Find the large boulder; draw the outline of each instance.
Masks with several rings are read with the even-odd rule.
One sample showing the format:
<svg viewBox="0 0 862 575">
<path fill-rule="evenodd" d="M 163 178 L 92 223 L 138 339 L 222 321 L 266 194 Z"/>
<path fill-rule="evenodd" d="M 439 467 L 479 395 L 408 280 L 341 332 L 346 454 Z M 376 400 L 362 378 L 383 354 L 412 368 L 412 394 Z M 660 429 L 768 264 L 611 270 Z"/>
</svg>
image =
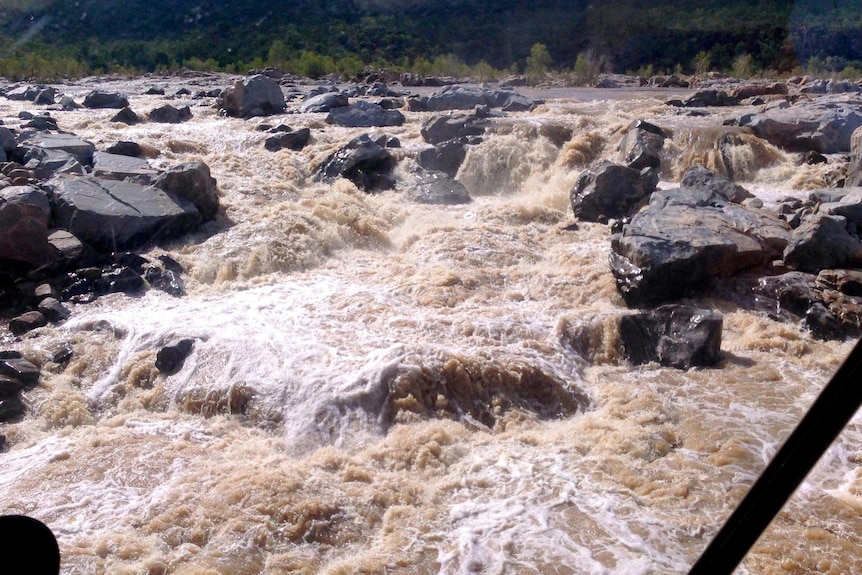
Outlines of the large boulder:
<svg viewBox="0 0 862 575">
<path fill-rule="evenodd" d="M 792 106 L 783 108 L 773 108 L 760 113 L 742 116 L 738 121 L 739 125 L 750 127 L 755 135 L 789 151 L 804 152 L 811 150 L 826 154 L 849 152 L 851 147 L 851 134 L 862 125 L 862 96 L 853 94 L 823 96 L 809 100 L 804 100 Z"/>
<path fill-rule="evenodd" d="M 349 106 L 349 97 L 341 92 L 327 92 L 313 96 L 304 101 L 300 106 L 299 111 L 303 113 L 315 113 L 328 112 L 335 108 Z"/>
<path fill-rule="evenodd" d="M 638 170 L 645 168 L 659 168 L 661 161 L 661 153 L 667 134 L 659 127 L 653 124 L 639 120 L 636 120 L 630 125 L 618 147 L 623 163 L 629 167 Z"/>
<path fill-rule="evenodd" d="M 721 358 L 720 348 L 722 335 L 723 319 L 721 315 L 708 309 L 700 309 L 685 305 L 665 305 L 654 310 L 621 316 L 619 328 L 620 338 L 625 355 L 635 365 L 651 362 L 656 362 L 664 366 L 686 369 L 699 366 L 710 366 L 716 364 Z"/>
<path fill-rule="evenodd" d="M 855 129 L 851 136 L 850 149 L 850 160 L 847 171 L 847 175 L 845 185 L 850 186 L 862 186 L 862 126 Z"/>
<path fill-rule="evenodd" d="M 404 116 L 399 110 L 387 110 L 377 104 L 365 101 L 359 101 L 347 106 L 332 108 L 326 118 L 326 123 L 347 127 L 383 127 L 400 126 L 406 121 Z"/>
<path fill-rule="evenodd" d="M 130 248 L 150 242 L 178 236 L 195 229 L 203 219 L 200 212 L 187 200 L 155 187 L 128 182 L 87 177 L 68 177 L 58 176 L 45 184 L 52 192 L 54 203 L 54 216 L 57 226 L 67 230 L 94 248 L 107 252 Z"/>
<path fill-rule="evenodd" d="M 48 198 L 44 192 L 32 186 L 11 186 L 0 190 L 0 261 L 15 262 L 31 267 L 39 267 L 49 265 L 59 259 L 60 253 L 48 242 L 48 227 L 51 215 L 51 206 Z"/>
<path fill-rule="evenodd" d="M 480 136 L 484 133 L 488 125 L 488 121 L 472 113 L 471 115 L 441 115 L 435 116 L 424 122 L 420 130 L 420 134 L 426 142 L 436 145 L 447 141 Z"/>
<path fill-rule="evenodd" d="M 264 75 L 257 75 L 241 80 L 237 80 L 234 84 L 223 91 L 218 98 L 217 107 L 227 115 L 244 118 L 277 114 L 284 112 L 286 105 L 284 95 L 278 83 Z"/>
<path fill-rule="evenodd" d="M 571 203 L 575 217 L 581 220 L 606 223 L 611 219 L 626 217 L 655 190 L 659 179 L 656 171 L 650 168 L 639 170 L 605 161 L 594 170 L 589 170 L 581 174 L 570 194 Z"/>
<path fill-rule="evenodd" d="M 686 170 L 681 181 L 681 186 L 686 188 L 693 189 L 706 190 L 711 194 L 719 196 L 729 202 L 741 204 L 744 200 L 755 197 L 751 192 L 699 164 L 695 164 Z"/>
<path fill-rule="evenodd" d="M 420 166 L 427 170 L 442 172 L 453 178 L 457 173 L 466 156 L 467 150 L 467 138 L 458 138 L 460 139 L 446 141 L 424 150 L 419 154 L 417 160 Z"/>
<path fill-rule="evenodd" d="M 681 189 L 655 192 L 646 207 L 634 215 L 622 231 L 612 237 L 611 267 L 619 290 L 627 304 L 637 306 L 667 302 L 701 291 L 715 278 L 730 277 L 746 270 L 764 266 L 779 258 L 788 241 L 790 230 L 786 222 L 766 211 L 747 208 L 728 202 L 706 190 Z"/>
<path fill-rule="evenodd" d="M 83 103 L 84 107 L 94 109 L 102 109 L 106 108 L 117 109 L 122 109 L 129 106 L 128 98 L 124 94 L 99 90 L 93 90 L 85 96 Z"/>
<path fill-rule="evenodd" d="M 180 164 L 172 167 L 160 175 L 153 184 L 170 194 L 180 197 L 192 203 L 206 220 L 214 218 L 219 208 L 219 202 L 217 182 L 212 176 L 208 165 L 199 161 Z"/>
<path fill-rule="evenodd" d="M 300 151 L 309 143 L 310 139 L 311 133 L 309 128 L 302 128 L 295 131 L 288 128 L 287 131 L 278 132 L 266 139 L 264 143 L 265 149 L 274 152 L 284 149 L 288 149 L 294 151 Z"/>
<path fill-rule="evenodd" d="M 331 182 L 340 177 L 347 178 L 363 191 L 370 192 L 394 187 L 395 182 L 392 173 L 396 163 L 395 159 L 386 147 L 388 137 L 384 135 L 374 135 L 364 134 L 355 138 L 324 161 L 318 169 L 316 176 L 317 181 Z"/>
<path fill-rule="evenodd" d="M 189 106 L 185 106 L 181 108 L 177 108 L 168 104 L 166 104 L 153 109 L 148 115 L 148 121 L 158 123 L 181 123 L 185 121 L 190 120 L 193 116 Z"/>
<path fill-rule="evenodd" d="M 847 230 L 847 219 L 841 216 L 835 216 L 818 214 L 809 218 L 799 227 L 792 232 L 789 242 L 784 251 L 784 263 L 792 269 L 812 273 L 831 268 L 850 268 L 862 265 L 862 244 L 857 238 L 850 235 Z"/>
</svg>

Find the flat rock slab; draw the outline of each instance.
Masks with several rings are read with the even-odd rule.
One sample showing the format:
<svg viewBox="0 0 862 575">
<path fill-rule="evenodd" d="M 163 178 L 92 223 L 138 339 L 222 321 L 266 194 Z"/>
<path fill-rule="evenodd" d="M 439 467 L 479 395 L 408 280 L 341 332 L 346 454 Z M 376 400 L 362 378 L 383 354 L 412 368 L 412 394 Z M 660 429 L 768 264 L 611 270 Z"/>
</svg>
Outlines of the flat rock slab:
<svg viewBox="0 0 862 575">
<path fill-rule="evenodd" d="M 400 126 L 406 121 L 404 116 L 399 110 L 386 110 L 377 104 L 364 101 L 360 101 L 348 106 L 332 108 L 326 118 L 326 123 L 347 127 L 381 127 Z"/>
<path fill-rule="evenodd" d="M 129 248 L 149 242 L 178 236 L 195 229 L 202 221 L 202 215 L 189 201 L 155 187 L 128 182 L 87 177 L 59 177 L 47 182 L 54 195 L 54 214 L 56 225 L 71 232 L 76 237 L 99 250 L 112 251 Z"/>
<path fill-rule="evenodd" d="M 55 150 L 65 152 L 75 157 L 77 161 L 84 165 L 90 166 L 93 162 L 93 157 L 95 150 L 95 145 L 73 134 L 61 134 L 37 133 L 23 139 L 19 144 L 26 147 L 33 147 L 51 151 Z"/>
<path fill-rule="evenodd" d="M 739 120 L 739 125 L 751 127 L 754 134 L 781 148 L 795 152 L 816 151 L 824 154 L 847 153 L 851 148 L 851 134 L 862 125 L 862 96 L 854 94 L 835 95 L 823 96 L 785 108 L 775 108 L 756 114 L 743 116 Z"/>
<path fill-rule="evenodd" d="M 121 180 L 130 179 L 139 183 L 151 183 L 158 175 L 158 171 L 152 168 L 146 159 L 98 151 L 93 156 L 93 176 L 108 179 Z"/>
</svg>

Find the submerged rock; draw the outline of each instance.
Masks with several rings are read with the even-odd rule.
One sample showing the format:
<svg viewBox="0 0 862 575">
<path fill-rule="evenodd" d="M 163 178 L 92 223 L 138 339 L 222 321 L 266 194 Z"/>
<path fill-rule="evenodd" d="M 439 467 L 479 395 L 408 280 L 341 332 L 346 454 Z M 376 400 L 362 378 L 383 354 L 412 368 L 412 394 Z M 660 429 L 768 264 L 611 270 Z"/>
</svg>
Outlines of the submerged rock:
<svg viewBox="0 0 862 575">
<path fill-rule="evenodd" d="M 364 134 L 355 138 L 324 161 L 319 168 L 315 176 L 317 180 L 329 183 L 340 177 L 347 178 L 363 191 L 370 192 L 393 188 L 395 183 L 392 173 L 396 163 L 395 159 L 386 147 L 388 137 L 382 134 L 373 136 L 368 134 Z"/>
<path fill-rule="evenodd" d="M 155 363 L 156 368 L 162 373 L 166 375 L 171 375 L 177 373 L 182 369 L 184 362 L 191 352 L 193 348 L 194 340 L 190 339 L 184 339 L 173 345 L 166 346 L 158 351 Z"/>
<path fill-rule="evenodd" d="M 417 180 L 408 188 L 407 195 L 412 201 L 423 204 L 452 205 L 469 203 L 472 199 L 466 189 L 462 184 L 445 173 L 423 170 L 418 176 Z"/>
<path fill-rule="evenodd" d="M 651 362 L 656 362 L 664 366 L 686 369 L 693 367 L 715 365 L 721 358 L 720 348 L 721 344 L 723 320 L 722 316 L 714 311 L 683 305 L 665 305 L 651 311 L 621 316 L 620 321 L 620 338 L 625 355 L 635 365 Z"/>
</svg>

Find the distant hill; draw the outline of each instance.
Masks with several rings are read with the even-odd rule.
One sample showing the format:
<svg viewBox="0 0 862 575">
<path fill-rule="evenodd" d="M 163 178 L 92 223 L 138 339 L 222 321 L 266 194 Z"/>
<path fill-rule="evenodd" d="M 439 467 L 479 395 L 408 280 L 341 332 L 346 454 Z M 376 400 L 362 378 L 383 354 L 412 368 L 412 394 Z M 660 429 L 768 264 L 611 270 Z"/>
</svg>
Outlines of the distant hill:
<svg viewBox="0 0 862 575">
<path fill-rule="evenodd" d="M 497 69 L 522 68 L 534 43 L 544 43 L 556 69 L 572 68 L 579 54 L 590 53 L 610 70 L 625 72 L 652 65 L 655 69 L 692 68 L 696 58 L 716 69 L 729 68 L 740 55 L 749 55 L 757 68 L 787 70 L 812 60 L 837 69 L 853 65 L 862 67 L 862 0 L 710 0 L 706 1 L 660 0 L 648 3 L 631 0 L 357 0 L 187 0 L 0 0 L 0 48 L 9 58 L 32 50 L 45 59 L 60 53 L 91 68 L 124 67 L 148 70 L 194 60 L 209 60 L 220 67 L 268 61 L 274 43 L 289 57 L 307 52 L 334 59 L 351 57 L 365 64 L 408 65 L 414 61 L 452 54 L 470 66 L 482 61 Z"/>
</svg>

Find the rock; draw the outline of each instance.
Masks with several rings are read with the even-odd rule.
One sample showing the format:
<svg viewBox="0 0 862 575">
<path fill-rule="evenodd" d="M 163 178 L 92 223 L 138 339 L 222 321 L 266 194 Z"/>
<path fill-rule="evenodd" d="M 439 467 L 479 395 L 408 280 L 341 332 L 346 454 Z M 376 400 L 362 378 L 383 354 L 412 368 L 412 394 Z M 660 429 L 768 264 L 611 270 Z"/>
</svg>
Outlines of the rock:
<svg viewBox="0 0 862 575">
<path fill-rule="evenodd" d="M 5 153 L 10 154 L 14 151 L 17 146 L 17 141 L 15 136 L 9 129 L 4 126 L 0 126 L 0 147 Z"/>
<path fill-rule="evenodd" d="M 167 293 L 176 297 L 181 296 L 185 294 L 183 283 L 178 272 L 168 269 L 163 269 L 157 266 L 150 266 L 145 270 L 144 277 L 151 287 Z"/>
<path fill-rule="evenodd" d="M 840 216 L 816 215 L 804 222 L 800 227 L 793 231 L 783 257 L 785 264 L 792 269 L 812 273 L 831 268 L 850 268 L 862 265 L 862 243 L 847 232 L 847 219 Z"/>
<path fill-rule="evenodd" d="M 310 140 L 310 128 L 303 128 L 297 131 L 291 131 L 279 133 L 269 137 L 265 140 L 264 145 L 265 149 L 274 152 L 283 149 L 287 149 L 295 151 L 300 151 L 307 145 Z"/>
<path fill-rule="evenodd" d="M 713 107 L 734 106 L 738 104 L 738 99 L 729 95 L 725 92 L 720 90 L 711 90 L 701 90 L 690 96 L 682 103 L 686 107 Z"/>
<path fill-rule="evenodd" d="M 319 168 L 316 174 L 316 181 L 331 182 L 340 177 L 348 178 L 358 187 L 367 192 L 395 187 L 392 174 L 396 161 L 385 146 L 387 137 L 383 135 L 372 136 L 368 134 L 364 134 L 355 138 L 324 161 Z"/>
<path fill-rule="evenodd" d="M 619 290 L 627 304 L 636 306 L 666 302 L 701 291 L 714 279 L 733 276 L 743 271 L 767 265 L 779 257 L 788 241 L 790 230 L 786 223 L 767 211 L 748 209 L 726 201 L 706 190 L 683 188 L 676 190 L 664 190 L 653 193 L 648 206 L 635 214 L 620 232 L 612 237 L 611 267 Z"/>
<path fill-rule="evenodd" d="M 8 325 L 9 331 L 14 335 L 18 336 L 38 328 L 46 326 L 48 322 L 45 316 L 39 311 L 30 311 L 12 318 Z"/>
<path fill-rule="evenodd" d="M 52 297 L 56 298 L 59 294 L 57 290 L 49 283 L 41 283 L 34 288 L 33 293 L 33 297 L 38 303 L 47 298 Z"/>
<path fill-rule="evenodd" d="M 432 171 L 442 172 L 453 178 L 457 173 L 466 156 L 467 150 L 466 138 L 460 138 L 456 140 L 443 141 L 432 148 L 421 151 L 418 157 L 418 162 L 421 167 L 427 170 Z"/>
<path fill-rule="evenodd" d="M 245 118 L 270 115 L 283 113 L 286 107 L 285 98 L 278 83 L 264 75 L 255 75 L 243 80 L 237 80 L 234 85 L 224 90 L 217 99 L 217 107 L 227 115 L 237 117 Z"/>
<path fill-rule="evenodd" d="M 37 133 L 23 137 L 19 143 L 19 147 L 29 150 L 33 148 L 37 148 L 48 151 L 60 151 L 65 152 L 71 155 L 81 164 L 87 166 L 91 166 L 95 149 L 95 145 L 73 134 L 59 134 Z"/>
<path fill-rule="evenodd" d="M 13 396 L 0 399 L 0 423 L 8 423 L 20 420 L 26 414 L 26 409 L 21 398 L 18 396 Z M 3 437 L 3 444 L 5 444 L 5 436 L 0 436 Z"/>
<path fill-rule="evenodd" d="M 645 168 L 659 168 L 661 161 L 660 154 L 667 135 L 662 129 L 655 125 L 636 119 L 629 127 L 618 147 L 623 163 L 629 167 L 638 170 Z"/>
<path fill-rule="evenodd" d="M 846 295 L 857 297 L 862 297 L 862 270 L 832 269 L 826 269 L 819 272 L 816 280 L 817 284 L 840 292 Z"/>
<path fill-rule="evenodd" d="M 82 106 L 76 103 L 74 99 L 71 96 L 65 95 L 60 98 L 59 105 L 60 103 L 60 108 L 64 111 L 71 111 L 76 110 L 81 108 Z"/>
<path fill-rule="evenodd" d="M 58 262 L 63 267 L 70 267 L 74 264 L 81 258 L 85 251 L 85 247 L 81 241 L 68 231 L 64 230 L 54 230 L 48 234 L 48 243 L 56 249 L 59 254 L 59 258 Z"/>
<path fill-rule="evenodd" d="M 308 98 L 300 105 L 299 110 L 302 113 L 323 113 L 328 112 L 335 108 L 344 107 L 349 105 L 349 99 L 347 95 L 339 92 L 328 92 Z"/>
<path fill-rule="evenodd" d="M 60 301 L 53 297 L 47 297 L 38 304 L 37 311 L 43 315 L 48 321 L 55 322 L 59 322 L 64 320 L 71 316 L 71 311 L 64 306 Z"/>
<path fill-rule="evenodd" d="M 206 221 L 218 215 L 219 202 L 217 182 L 211 175 L 209 166 L 202 162 L 188 162 L 172 167 L 158 177 L 154 184 L 158 188 L 191 202 L 200 213 Z"/>
<path fill-rule="evenodd" d="M 499 107 L 504 106 L 509 99 L 517 95 L 513 90 L 502 90 L 494 91 L 484 86 L 468 85 L 448 85 L 430 95 L 423 103 L 424 107 L 429 111 L 462 110 L 469 110 L 479 106 Z"/>
<path fill-rule="evenodd" d="M 740 117 L 738 121 L 740 126 L 748 126 L 754 134 L 781 148 L 793 152 L 805 152 L 811 150 L 825 154 L 846 153 L 850 151 L 852 133 L 862 125 L 862 95 L 846 95 L 834 96 L 830 95 L 802 101 L 785 109 L 774 108 L 760 113 Z"/>
<path fill-rule="evenodd" d="M 123 123 L 129 125 L 134 125 L 144 122 L 132 109 L 128 107 L 124 107 L 123 109 L 110 119 L 111 122 Z"/>
<path fill-rule="evenodd" d="M 108 153 L 118 155 L 128 156 L 138 158 L 146 158 L 146 154 L 143 148 L 138 144 L 134 142 L 124 141 L 120 141 L 104 150 Z"/>
<path fill-rule="evenodd" d="M 29 122 L 20 125 L 22 130 L 28 129 L 32 129 L 40 131 L 59 131 L 59 128 L 56 119 L 46 115 L 34 116 Z"/>
<path fill-rule="evenodd" d="M 3 399 L 14 396 L 24 389 L 24 384 L 19 380 L 2 375 L 0 375 L 0 399 Z"/>
<path fill-rule="evenodd" d="M 620 338 L 626 357 L 635 365 L 651 362 L 656 362 L 664 366 L 685 369 L 694 367 L 715 365 L 721 358 L 720 350 L 723 324 L 723 319 L 721 315 L 710 310 L 683 305 L 666 305 L 653 310 L 620 317 Z"/>
<path fill-rule="evenodd" d="M 114 93 L 98 90 L 93 90 L 84 97 L 83 104 L 84 107 L 94 109 L 101 109 L 108 108 L 121 109 L 129 106 L 128 98 L 124 94 L 118 93 Z"/>
<path fill-rule="evenodd" d="M 857 235 L 862 228 L 862 188 L 845 188 L 831 190 L 830 198 L 824 195 L 828 190 L 821 190 L 810 195 L 809 203 L 814 205 L 818 214 L 842 216 L 847 219 L 847 228 L 851 235 Z"/>
<path fill-rule="evenodd" d="M 816 338 L 823 340 L 843 339 L 846 335 L 842 322 L 831 313 L 823 303 L 815 302 L 808 309 L 802 322 L 803 327 L 809 329 Z"/>
<path fill-rule="evenodd" d="M 43 87 L 35 86 L 25 86 L 14 87 L 5 93 L 5 97 L 10 100 L 17 101 L 33 101 L 36 97 Z"/>
<path fill-rule="evenodd" d="M 46 105 L 44 106 L 54 105 L 56 97 L 58 93 L 56 89 L 52 87 L 47 87 L 40 90 L 36 95 L 33 101 L 35 105 Z"/>
<path fill-rule="evenodd" d="M 7 357 L 0 358 L 0 375 L 18 381 L 26 388 L 31 388 L 37 385 L 40 375 L 40 369 L 33 364 L 19 355 L 16 351 L 10 354 L 6 353 Z"/>
<path fill-rule="evenodd" d="M 155 364 L 156 368 L 162 373 L 166 375 L 171 375 L 177 373 L 182 369 L 184 362 L 191 352 L 193 348 L 194 340 L 190 339 L 184 339 L 173 345 L 166 346 L 158 351 Z"/>
<path fill-rule="evenodd" d="M 521 94 L 513 93 L 506 98 L 501 107 L 503 112 L 515 112 L 532 111 L 543 102 L 531 99 Z"/>
<path fill-rule="evenodd" d="M 94 153 L 92 176 L 114 180 L 128 180 L 147 185 L 151 184 L 158 176 L 158 171 L 149 166 L 148 160 L 129 156 L 98 151 Z"/>
<path fill-rule="evenodd" d="M 193 117 L 189 105 L 179 108 L 166 104 L 152 110 L 147 117 L 150 122 L 163 123 L 180 123 L 189 120 Z"/>
<path fill-rule="evenodd" d="M 579 176 L 575 186 L 569 194 L 574 214 L 579 220 L 606 223 L 611 219 L 626 217 L 654 191 L 658 183 L 658 176 L 654 169 L 648 168 L 638 170 L 606 161 L 593 170 L 588 170 Z"/>
<path fill-rule="evenodd" d="M 767 95 L 788 95 L 788 89 L 787 84 L 782 82 L 769 82 L 767 83 L 751 83 L 742 85 L 736 88 L 732 92 L 732 96 L 740 101 L 750 98 Z"/>
<path fill-rule="evenodd" d="M 443 172 L 423 171 L 419 175 L 418 179 L 408 190 L 407 195 L 412 201 L 423 204 L 450 205 L 469 203 L 472 199 L 466 189 L 462 184 Z"/>
<path fill-rule="evenodd" d="M 139 272 L 131 267 L 121 265 L 117 265 L 107 270 L 104 270 L 101 276 L 95 282 L 94 289 L 95 295 L 104 295 L 114 293 L 138 294 L 144 291 L 146 287 L 144 279 Z"/>
<path fill-rule="evenodd" d="M 377 104 L 365 101 L 358 101 L 351 105 L 331 109 L 325 120 L 327 123 L 347 127 L 379 127 L 400 126 L 406 121 L 404 116 L 399 110 L 386 110 Z"/>
<path fill-rule="evenodd" d="M 435 116 L 423 123 L 420 133 L 425 141 L 435 145 L 444 142 L 483 135 L 489 123 L 484 119 L 480 118 L 474 114 L 469 115 L 457 115 L 453 116 L 443 115 Z"/>
<path fill-rule="evenodd" d="M 754 198 L 753 194 L 744 188 L 719 175 L 699 164 L 695 164 L 686 170 L 681 181 L 683 187 L 694 189 L 705 189 L 712 193 L 721 197 L 730 202 L 739 204 L 748 199 Z"/>
<path fill-rule="evenodd" d="M 845 186 L 862 186 L 862 126 L 854 130 L 851 136 L 850 151 L 850 161 L 848 165 Z"/>
<path fill-rule="evenodd" d="M 20 158 L 26 168 L 32 171 L 35 178 L 40 180 L 49 178 L 57 173 L 82 175 L 86 173 L 86 169 L 75 156 L 65 151 L 54 149 L 46 149 L 24 145 L 17 150 L 25 154 Z"/>
<path fill-rule="evenodd" d="M 51 205 L 45 193 L 32 186 L 11 186 L 0 190 L 0 261 L 10 261 L 24 264 L 29 267 L 35 268 L 49 265 L 57 261 L 60 255 L 48 241 L 48 226 L 51 215 Z"/>
<path fill-rule="evenodd" d="M 196 228 L 202 220 L 201 214 L 189 201 L 153 186 L 89 177 L 56 177 L 46 184 L 52 192 L 54 200 L 54 216 L 57 224 L 96 249 L 104 251 L 114 251 L 184 234 Z"/>
</svg>

